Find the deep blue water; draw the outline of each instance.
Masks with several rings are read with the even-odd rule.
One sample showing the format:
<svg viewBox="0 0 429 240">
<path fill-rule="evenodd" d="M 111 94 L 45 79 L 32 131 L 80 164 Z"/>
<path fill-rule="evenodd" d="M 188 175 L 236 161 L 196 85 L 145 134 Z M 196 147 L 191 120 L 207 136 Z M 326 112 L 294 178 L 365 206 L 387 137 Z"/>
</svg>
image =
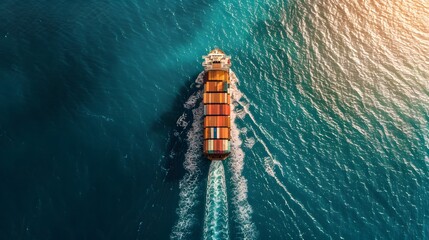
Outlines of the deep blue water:
<svg viewBox="0 0 429 240">
<path fill-rule="evenodd" d="M 227 199 L 229 238 L 234 239 L 429 239 L 429 28 L 429 4 L 426 0 L 404 1 L 260 1 L 174 1 L 158 0 L 136 1 L 91 0 L 83 1 L 29 1 L 1 0 L 0 8 L 0 239 L 202 239 L 205 221 L 206 191 L 210 163 L 201 156 L 201 114 L 198 77 L 202 69 L 200 57 L 216 46 L 232 56 L 233 69 L 238 81 L 233 90 L 234 99 L 232 156 L 224 163 Z"/>
</svg>

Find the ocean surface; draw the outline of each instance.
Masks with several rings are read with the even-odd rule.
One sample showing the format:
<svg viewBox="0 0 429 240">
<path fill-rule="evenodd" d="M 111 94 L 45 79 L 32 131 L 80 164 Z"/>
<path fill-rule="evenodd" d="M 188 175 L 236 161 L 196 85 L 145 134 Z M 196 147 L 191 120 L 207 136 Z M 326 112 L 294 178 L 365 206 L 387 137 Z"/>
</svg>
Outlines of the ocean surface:
<svg viewBox="0 0 429 240">
<path fill-rule="evenodd" d="M 429 2 L 425 0 L 350 1 L 280 0 L 255 1 L 243 0 L 219 1 L 116 0 L 34 1 L 0 0 L 0 239 L 198 239 L 214 237 L 236 239 L 429 239 Z M 232 56 L 233 95 L 232 154 L 224 163 L 210 166 L 210 162 L 202 157 L 201 56 L 217 46 Z"/>
</svg>

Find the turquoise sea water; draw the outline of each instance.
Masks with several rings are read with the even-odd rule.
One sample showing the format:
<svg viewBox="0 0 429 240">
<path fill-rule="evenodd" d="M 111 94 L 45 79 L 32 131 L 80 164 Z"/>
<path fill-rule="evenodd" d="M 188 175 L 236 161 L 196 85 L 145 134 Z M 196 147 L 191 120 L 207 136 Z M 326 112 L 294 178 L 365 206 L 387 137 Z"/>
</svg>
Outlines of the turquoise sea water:
<svg viewBox="0 0 429 240">
<path fill-rule="evenodd" d="M 429 235 L 429 27 L 429 4 L 426 0 L 404 1 L 259 1 L 173 1 L 159 0 L 137 1 L 29 1 L 1 0 L 0 9 L 0 239 L 201 239 L 204 234 L 206 198 L 210 163 L 201 156 L 201 126 L 200 87 L 201 57 L 217 45 L 231 56 L 235 75 L 232 155 L 224 164 L 228 217 L 229 238 L 235 239 L 427 239 Z"/>
</svg>

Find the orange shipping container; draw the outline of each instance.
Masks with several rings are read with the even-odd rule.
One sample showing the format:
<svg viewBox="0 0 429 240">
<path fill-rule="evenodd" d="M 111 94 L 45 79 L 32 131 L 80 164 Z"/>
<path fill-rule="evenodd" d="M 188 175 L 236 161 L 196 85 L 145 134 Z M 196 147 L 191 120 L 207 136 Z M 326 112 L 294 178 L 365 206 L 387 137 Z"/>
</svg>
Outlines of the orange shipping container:
<svg viewBox="0 0 429 240">
<path fill-rule="evenodd" d="M 224 82 L 209 81 L 205 83 L 204 88 L 204 92 L 227 92 L 228 90 L 228 83 Z"/>
<path fill-rule="evenodd" d="M 207 80 L 210 81 L 225 81 L 229 80 L 229 73 L 227 71 L 217 70 L 211 70 L 207 72 Z"/>
<path fill-rule="evenodd" d="M 203 102 L 204 104 L 211 103 L 223 103 L 230 104 L 230 94 L 226 93 L 204 93 L 203 96 Z"/>
<path fill-rule="evenodd" d="M 205 128 L 204 131 L 204 139 L 229 139 L 230 137 L 230 129 L 228 128 L 210 127 L 212 128 Z"/>
<path fill-rule="evenodd" d="M 230 115 L 230 105 L 228 104 L 208 104 L 204 105 L 204 115 Z"/>
<path fill-rule="evenodd" d="M 230 117 L 228 116 L 206 116 L 204 119 L 204 127 L 230 127 Z"/>
<path fill-rule="evenodd" d="M 206 153 L 229 153 L 230 151 L 230 142 L 231 141 L 222 139 L 220 140 L 214 140 L 210 139 L 208 140 L 204 140 L 204 146 L 203 151 Z"/>
</svg>

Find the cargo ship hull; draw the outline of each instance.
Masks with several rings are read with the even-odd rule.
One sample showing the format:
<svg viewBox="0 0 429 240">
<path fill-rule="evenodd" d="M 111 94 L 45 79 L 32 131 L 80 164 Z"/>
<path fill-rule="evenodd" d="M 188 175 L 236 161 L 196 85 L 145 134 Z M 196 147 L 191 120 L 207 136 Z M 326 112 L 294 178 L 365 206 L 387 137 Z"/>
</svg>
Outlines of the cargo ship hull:
<svg viewBox="0 0 429 240">
<path fill-rule="evenodd" d="M 230 83 L 229 69 L 231 65 L 230 60 L 230 56 L 228 56 L 221 50 L 216 48 L 210 52 L 207 56 L 203 56 L 204 61 L 203 64 L 205 70 L 204 81 L 204 92 L 203 96 L 204 112 L 204 135 L 203 154 L 210 160 L 224 160 L 231 154 L 230 133 L 230 127 L 231 123 L 230 119 L 231 103 L 231 98 L 229 89 Z"/>
</svg>

